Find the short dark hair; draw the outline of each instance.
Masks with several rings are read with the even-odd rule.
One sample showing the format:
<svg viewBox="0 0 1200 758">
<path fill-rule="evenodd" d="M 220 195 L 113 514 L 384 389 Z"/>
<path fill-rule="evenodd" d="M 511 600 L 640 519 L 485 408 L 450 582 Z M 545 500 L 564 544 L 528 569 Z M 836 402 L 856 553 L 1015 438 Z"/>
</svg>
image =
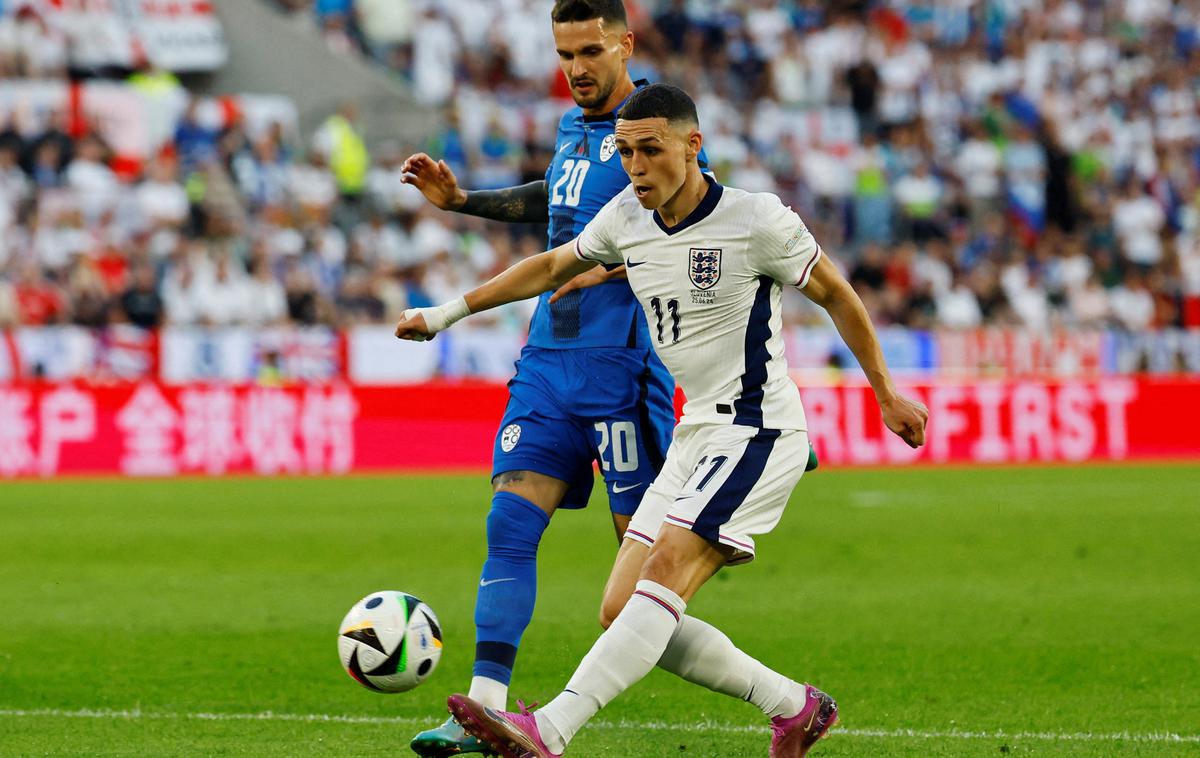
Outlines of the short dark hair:
<svg viewBox="0 0 1200 758">
<path fill-rule="evenodd" d="M 622 0 L 556 0 L 551 12 L 552 22 L 557 23 L 585 21 L 599 18 L 606 22 L 617 22 L 627 26 L 627 20 L 626 11 Z"/>
<path fill-rule="evenodd" d="M 691 97 L 681 88 L 668 84 L 656 83 L 637 90 L 628 100 L 618 114 L 618 118 L 626 120 L 635 120 L 651 118 L 664 118 L 671 123 L 687 123 L 699 126 L 699 121 L 695 104 Z"/>
</svg>

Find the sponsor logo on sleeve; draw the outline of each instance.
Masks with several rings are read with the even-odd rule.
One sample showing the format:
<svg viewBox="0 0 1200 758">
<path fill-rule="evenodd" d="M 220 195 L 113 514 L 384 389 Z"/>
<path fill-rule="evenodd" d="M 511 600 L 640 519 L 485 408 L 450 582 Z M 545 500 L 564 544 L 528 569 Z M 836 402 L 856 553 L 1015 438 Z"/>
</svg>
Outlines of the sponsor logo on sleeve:
<svg viewBox="0 0 1200 758">
<path fill-rule="evenodd" d="M 808 232 L 807 228 L 801 223 L 789 240 L 785 243 L 784 248 L 785 254 L 791 254 L 800 242 Z"/>
</svg>

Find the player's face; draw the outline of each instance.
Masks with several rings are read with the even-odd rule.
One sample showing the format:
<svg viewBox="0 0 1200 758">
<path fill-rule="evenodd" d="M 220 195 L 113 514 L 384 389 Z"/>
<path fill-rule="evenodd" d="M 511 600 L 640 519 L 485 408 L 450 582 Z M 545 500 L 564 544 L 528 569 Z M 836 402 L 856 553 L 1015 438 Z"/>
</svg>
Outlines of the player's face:
<svg viewBox="0 0 1200 758">
<path fill-rule="evenodd" d="M 636 196 L 643 208 L 656 209 L 663 207 L 678 193 L 686 178 L 689 162 L 694 161 L 700 150 L 701 136 L 697 129 L 685 124 L 671 124 L 665 117 L 634 120 L 618 119 L 615 129 L 615 139 L 623 167 L 630 178 Z"/>
<path fill-rule="evenodd" d="M 560 66 L 569 83 L 573 99 L 583 109 L 592 109 L 605 106 L 611 95 L 626 75 L 626 65 L 632 53 L 633 35 L 623 25 L 609 23 L 600 18 L 585 21 L 557 23 L 552 25 Z"/>
</svg>

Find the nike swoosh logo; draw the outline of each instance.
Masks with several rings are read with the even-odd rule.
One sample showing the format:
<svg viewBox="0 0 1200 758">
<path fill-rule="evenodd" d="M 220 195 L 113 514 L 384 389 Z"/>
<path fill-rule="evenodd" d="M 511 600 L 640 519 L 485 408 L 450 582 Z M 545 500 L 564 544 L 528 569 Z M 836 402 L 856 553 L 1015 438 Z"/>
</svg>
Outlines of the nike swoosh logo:
<svg viewBox="0 0 1200 758">
<path fill-rule="evenodd" d="M 649 261 L 643 260 L 638 262 L 631 261 L 627 261 L 626 266 L 630 268 L 642 265 Z"/>
<path fill-rule="evenodd" d="M 642 486 L 642 483 L 636 483 L 631 485 L 623 487 L 619 485 L 613 484 L 612 490 L 614 494 L 619 494 Z"/>
<path fill-rule="evenodd" d="M 811 730 L 819 709 L 814 709 L 813 713 L 810 718 L 809 722 L 804 728 L 805 732 Z"/>
<path fill-rule="evenodd" d="M 487 587 L 494 584 L 504 582 L 516 581 L 516 577 L 512 577 L 508 578 L 502 578 L 490 580 L 480 579 L 480 587 Z"/>
<path fill-rule="evenodd" d="M 560 153 L 564 152 L 571 147 L 571 143 L 565 143 L 559 148 L 558 152 Z"/>
</svg>

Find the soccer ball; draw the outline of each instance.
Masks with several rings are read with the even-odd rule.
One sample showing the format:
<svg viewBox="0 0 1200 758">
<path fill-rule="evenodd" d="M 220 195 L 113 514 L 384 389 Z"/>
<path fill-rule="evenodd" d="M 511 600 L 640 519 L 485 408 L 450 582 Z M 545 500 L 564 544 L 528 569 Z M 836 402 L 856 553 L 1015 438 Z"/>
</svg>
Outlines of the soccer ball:
<svg viewBox="0 0 1200 758">
<path fill-rule="evenodd" d="M 410 690 L 418 686 L 432 673 L 440 658 L 443 643 L 440 626 L 432 609 L 418 598 L 399 591 L 380 591 L 367 596 L 354 605 L 341 623 L 338 640 L 339 657 L 347 673 L 366 688 L 380 693 L 396 693 Z"/>
</svg>

